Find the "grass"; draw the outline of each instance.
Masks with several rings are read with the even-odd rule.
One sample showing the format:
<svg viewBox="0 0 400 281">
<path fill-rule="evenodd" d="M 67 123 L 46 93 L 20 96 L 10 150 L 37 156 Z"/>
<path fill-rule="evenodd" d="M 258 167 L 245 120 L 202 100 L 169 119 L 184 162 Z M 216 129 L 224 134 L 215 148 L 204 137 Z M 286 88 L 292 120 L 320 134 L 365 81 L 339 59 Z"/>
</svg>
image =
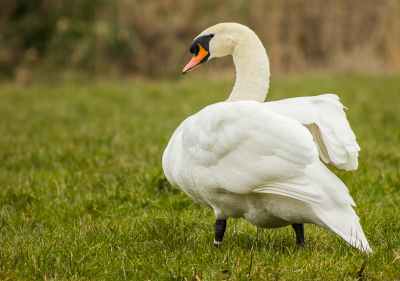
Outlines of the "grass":
<svg viewBox="0 0 400 281">
<path fill-rule="evenodd" d="M 330 92 L 337 94 L 349 109 L 347 115 L 361 147 L 359 170 L 350 173 L 331 168 L 347 185 L 358 206 L 356 210 L 375 254 L 367 255 L 348 245 L 341 239 L 316 226 L 306 224 L 306 237 L 309 247 L 303 251 L 295 251 L 295 233 L 289 228 L 272 230 L 256 228 L 243 220 L 229 220 L 223 246 L 216 250 L 213 246 L 213 212 L 194 202 L 184 194 L 172 188 L 163 175 L 161 164 L 162 153 L 172 133 L 183 119 L 207 105 L 227 98 L 233 81 L 204 80 L 185 77 L 178 81 L 43 85 L 25 87 L 14 85 L 0 85 L 0 280 L 222 280 L 299 280 L 303 279 L 324 280 L 354 280 L 361 276 L 366 280 L 400 280 L 400 125 L 400 77 L 347 76 L 291 78 L 272 80 L 268 101 L 297 96 L 315 95 Z"/>
</svg>

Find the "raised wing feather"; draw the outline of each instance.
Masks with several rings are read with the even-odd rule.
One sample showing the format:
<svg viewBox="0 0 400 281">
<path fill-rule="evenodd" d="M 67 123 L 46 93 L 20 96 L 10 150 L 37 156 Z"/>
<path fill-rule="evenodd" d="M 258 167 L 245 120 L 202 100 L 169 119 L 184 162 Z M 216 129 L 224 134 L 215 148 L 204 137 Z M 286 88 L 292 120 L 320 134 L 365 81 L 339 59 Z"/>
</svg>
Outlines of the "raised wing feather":
<svg viewBox="0 0 400 281">
<path fill-rule="evenodd" d="M 304 188 L 305 184 L 292 184 L 290 188 L 282 189 L 279 185 L 300 172 L 307 166 L 318 159 L 318 151 L 309 131 L 297 121 L 277 113 L 264 109 L 261 103 L 253 101 L 240 101 L 218 103 L 207 107 L 185 121 L 185 128 L 182 132 L 182 140 L 183 148 L 195 164 L 209 168 L 221 188 L 234 193 L 244 194 L 252 192 L 275 193 L 297 198 L 296 194 L 302 194 L 304 199 L 310 197 L 309 201 L 314 201 L 320 192 L 315 193 L 315 189 Z M 266 192 L 265 184 L 276 180 L 275 185 Z"/>
<path fill-rule="evenodd" d="M 308 128 L 312 134 L 315 142 L 317 145 L 320 158 L 326 163 L 330 163 L 342 169 L 349 170 L 355 170 L 358 166 L 358 152 L 360 149 L 356 141 L 356 137 L 350 127 L 343 110 L 343 106 L 336 95 L 329 94 L 312 97 L 302 97 L 283 100 L 272 102 L 263 103 L 264 108 L 292 118 L 297 120 Z"/>
</svg>

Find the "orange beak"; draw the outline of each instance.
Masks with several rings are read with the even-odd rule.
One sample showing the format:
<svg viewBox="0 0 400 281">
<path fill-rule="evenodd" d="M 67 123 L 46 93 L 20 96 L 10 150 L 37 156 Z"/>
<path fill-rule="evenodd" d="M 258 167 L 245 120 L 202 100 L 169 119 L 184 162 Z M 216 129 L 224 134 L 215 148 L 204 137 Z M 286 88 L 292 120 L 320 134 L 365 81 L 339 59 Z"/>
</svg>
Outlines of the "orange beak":
<svg viewBox="0 0 400 281">
<path fill-rule="evenodd" d="M 189 63 L 187 64 L 183 70 L 183 74 L 185 74 L 190 71 L 197 67 L 200 63 L 209 53 L 198 43 L 197 43 L 199 46 L 199 52 L 193 56 L 193 57 Z"/>
</svg>

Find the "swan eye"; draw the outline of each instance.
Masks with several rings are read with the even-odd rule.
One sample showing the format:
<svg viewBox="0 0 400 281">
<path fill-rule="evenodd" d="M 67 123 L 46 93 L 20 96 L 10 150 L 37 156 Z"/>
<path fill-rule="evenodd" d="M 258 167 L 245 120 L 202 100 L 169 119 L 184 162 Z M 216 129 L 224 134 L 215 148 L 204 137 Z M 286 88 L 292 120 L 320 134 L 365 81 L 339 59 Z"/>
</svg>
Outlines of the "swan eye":
<svg viewBox="0 0 400 281">
<path fill-rule="evenodd" d="M 216 35 L 213 34 L 210 34 L 209 37 L 212 38 Z"/>
</svg>

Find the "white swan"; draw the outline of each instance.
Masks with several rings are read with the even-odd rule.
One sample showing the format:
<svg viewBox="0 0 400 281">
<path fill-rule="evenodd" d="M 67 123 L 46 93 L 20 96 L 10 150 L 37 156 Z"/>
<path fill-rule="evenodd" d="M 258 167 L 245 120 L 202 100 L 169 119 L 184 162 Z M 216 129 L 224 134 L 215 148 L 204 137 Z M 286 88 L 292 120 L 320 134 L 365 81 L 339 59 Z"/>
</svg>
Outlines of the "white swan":
<svg viewBox="0 0 400 281">
<path fill-rule="evenodd" d="M 372 251 L 359 223 L 359 219 L 352 208 L 355 204 L 343 182 L 327 169 L 319 159 L 343 169 L 350 170 L 357 169 L 359 147 L 337 96 L 330 94 L 312 97 L 303 97 L 264 103 L 269 87 L 269 62 L 265 49 L 256 34 L 245 26 L 234 23 L 221 23 L 207 29 L 194 39 L 189 49 L 195 56 L 183 70 L 184 74 L 214 57 L 232 55 L 236 68 L 237 78 L 233 89 L 227 101 L 211 105 L 185 120 L 174 133 L 163 155 L 162 163 L 166 177 L 173 186 L 182 190 L 194 200 L 214 210 L 216 218 L 214 244 L 221 244 L 225 230 L 227 217 L 244 218 L 254 225 L 264 228 L 276 228 L 292 225 L 296 233 L 296 246 L 305 246 L 303 223 L 313 223 L 340 236 L 350 244 L 366 252 Z"/>
</svg>

